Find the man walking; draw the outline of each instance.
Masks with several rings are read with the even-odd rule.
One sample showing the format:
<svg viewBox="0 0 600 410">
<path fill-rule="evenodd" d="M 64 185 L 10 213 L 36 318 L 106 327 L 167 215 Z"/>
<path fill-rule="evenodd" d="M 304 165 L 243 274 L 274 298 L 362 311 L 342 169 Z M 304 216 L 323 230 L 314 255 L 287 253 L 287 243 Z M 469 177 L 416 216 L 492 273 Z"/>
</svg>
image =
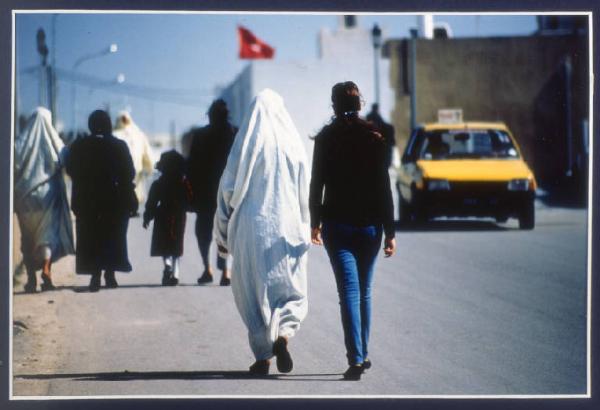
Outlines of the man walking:
<svg viewBox="0 0 600 410">
<path fill-rule="evenodd" d="M 213 282 L 213 274 L 210 263 L 209 252 L 212 240 L 213 222 L 216 206 L 216 200 L 219 182 L 225 166 L 237 129 L 229 123 L 229 112 L 224 100 L 218 99 L 213 102 L 208 111 L 209 125 L 192 131 L 192 139 L 188 164 L 188 175 L 193 191 L 193 199 L 192 206 L 196 216 L 195 232 L 204 266 L 204 272 L 198 280 L 198 284 L 207 284 Z M 230 275 L 226 259 L 218 254 L 217 261 L 217 268 L 222 271 L 220 286 L 228 286 L 230 282 Z"/>
</svg>

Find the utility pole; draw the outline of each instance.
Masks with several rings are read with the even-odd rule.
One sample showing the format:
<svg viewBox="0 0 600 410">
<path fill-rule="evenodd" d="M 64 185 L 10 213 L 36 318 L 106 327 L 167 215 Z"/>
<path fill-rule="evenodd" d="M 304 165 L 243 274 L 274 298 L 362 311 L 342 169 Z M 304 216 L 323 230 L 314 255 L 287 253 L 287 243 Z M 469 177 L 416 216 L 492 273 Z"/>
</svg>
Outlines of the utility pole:
<svg viewBox="0 0 600 410">
<path fill-rule="evenodd" d="M 382 31 L 376 23 L 371 32 L 373 48 L 374 52 L 374 87 L 375 103 L 379 105 L 380 104 L 379 65 L 379 51 L 381 47 L 382 43 Z"/>
<path fill-rule="evenodd" d="M 46 36 L 44 30 L 41 28 L 39 28 L 36 34 L 36 38 L 37 50 L 41 58 L 41 62 L 39 74 L 39 84 L 38 105 L 43 106 L 45 105 L 47 97 L 48 86 L 47 69 L 47 64 L 48 48 L 46 44 Z"/>
<path fill-rule="evenodd" d="M 416 98 L 417 98 L 416 91 L 416 46 L 418 31 L 415 29 L 411 29 L 410 32 L 411 36 L 410 43 L 410 102 L 411 106 L 410 113 L 410 119 L 411 131 L 415 129 L 417 125 L 416 122 L 417 109 Z"/>
<path fill-rule="evenodd" d="M 58 118 L 57 103 L 57 93 L 56 70 L 56 21 L 58 17 L 58 14 L 52 14 L 52 28 L 51 65 L 49 69 L 50 91 L 50 109 L 52 113 L 52 122 L 54 127 L 56 128 Z"/>
</svg>

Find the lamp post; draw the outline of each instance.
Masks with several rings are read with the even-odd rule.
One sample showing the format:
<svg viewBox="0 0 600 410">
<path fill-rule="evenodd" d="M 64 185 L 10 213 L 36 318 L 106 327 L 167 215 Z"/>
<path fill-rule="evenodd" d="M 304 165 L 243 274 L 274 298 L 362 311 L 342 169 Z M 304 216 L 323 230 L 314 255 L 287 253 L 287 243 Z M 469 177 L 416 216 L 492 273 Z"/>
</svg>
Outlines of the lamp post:
<svg viewBox="0 0 600 410">
<path fill-rule="evenodd" d="M 371 32 L 373 48 L 374 50 L 374 75 L 375 101 L 379 106 L 380 101 L 379 78 L 379 51 L 381 47 L 382 43 L 382 32 L 378 25 L 375 23 Z"/>
<path fill-rule="evenodd" d="M 56 21 L 58 17 L 58 14 L 53 14 L 51 22 L 52 36 L 51 54 L 50 89 L 50 108 L 52 115 L 52 124 L 56 127 L 58 120 L 57 94 L 56 71 Z"/>
<path fill-rule="evenodd" d="M 115 53 L 119 50 L 117 44 L 113 43 L 107 47 L 97 52 L 88 54 L 81 57 L 74 62 L 72 69 L 73 73 L 75 73 L 78 67 L 83 63 L 89 60 L 101 57 L 110 54 Z M 77 128 L 77 123 L 76 118 L 77 110 L 76 87 L 75 83 L 73 83 L 71 92 L 72 102 L 72 123 L 73 127 L 74 137 L 76 136 Z"/>
<path fill-rule="evenodd" d="M 416 113 L 417 107 L 416 80 L 416 43 L 418 32 L 416 29 L 411 29 L 410 32 L 411 37 L 410 40 L 410 103 L 411 107 L 410 114 L 410 120 L 411 132 L 415 129 L 417 124 L 416 120 L 417 112 Z"/>
<path fill-rule="evenodd" d="M 38 105 L 42 106 L 46 105 L 47 101 L 49 85 L 49 68 L 47 63 L 47 59 L 49 50 L 46 43 L 46 36 L 45 31 L 41 28 L 39 28 L 36 35 L 37 50 L 41 58 L 40 73 L 40 77 L 38 95 Z"/>
<path fill-rule="evenodd" d="M 115 78 L 113 84 L 113 85 L 118 86 L 122 84 L 126 81 L 126 77 L 124 73 L 118 73 Z M 109 98 L 108 108 L 109 106 L 110 108 L 110 103 L 112 99 Z M 106 110 L 109 112 L 110 114 L 110 110 Z"/>
</svg>

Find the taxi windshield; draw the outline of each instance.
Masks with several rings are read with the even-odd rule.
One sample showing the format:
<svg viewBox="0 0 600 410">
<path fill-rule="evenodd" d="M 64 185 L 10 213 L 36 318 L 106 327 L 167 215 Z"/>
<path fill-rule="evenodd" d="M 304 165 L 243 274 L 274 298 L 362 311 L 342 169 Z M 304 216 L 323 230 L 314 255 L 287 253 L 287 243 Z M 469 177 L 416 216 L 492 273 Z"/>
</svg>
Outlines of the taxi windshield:
<svg viewBox="0 0 600 410">
<path fill-rule="evenodd" d="M 520 157 L 510 137 L 506 132 L 499 130 L 437 130 L 435 131 L 429 131 L 425 133 L 420 152 L 420 158 L 425 159 L 452 159 L 475 158 L 503 158 L 512 159 Z"/>
</svg>

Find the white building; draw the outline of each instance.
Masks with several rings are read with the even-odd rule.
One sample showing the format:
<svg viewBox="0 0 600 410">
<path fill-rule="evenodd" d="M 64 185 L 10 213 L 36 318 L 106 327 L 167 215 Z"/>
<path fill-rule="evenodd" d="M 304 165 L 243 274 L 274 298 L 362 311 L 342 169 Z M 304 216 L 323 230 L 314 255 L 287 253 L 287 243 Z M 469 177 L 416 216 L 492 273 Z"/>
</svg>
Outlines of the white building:
<svg viewBox="0 0 600 410">
<path fill-rule="evenodd" d="M 251 60 L 233 82 L 224 89 L 221 96 L 229 105 L 232 123 L 239 126 L 254 96 L 264 88 L 270 88 L 282 95 L 289 112 L 305 142 L 308 158 L 312 158 L 312 138 L 330 119 L 333 114 L 331 106 L 331 88 L 335 83 L 350 80 L 358 85 L 364 101 L 364 106 L 361 113 L 364 117 L 370 110 L 375 97 L 374 84 L 374 54 L 370 28 L 356 26 L 340 15 L 338 28 L 332 32 L 323 28 L 318 35 L 319 56 L 314 59 L 301 61 Z M 389 61 L 380 59 L 380 112 L 387 121 L 393 105 L 393 94 L 389 82 Z"/>
</svg>

